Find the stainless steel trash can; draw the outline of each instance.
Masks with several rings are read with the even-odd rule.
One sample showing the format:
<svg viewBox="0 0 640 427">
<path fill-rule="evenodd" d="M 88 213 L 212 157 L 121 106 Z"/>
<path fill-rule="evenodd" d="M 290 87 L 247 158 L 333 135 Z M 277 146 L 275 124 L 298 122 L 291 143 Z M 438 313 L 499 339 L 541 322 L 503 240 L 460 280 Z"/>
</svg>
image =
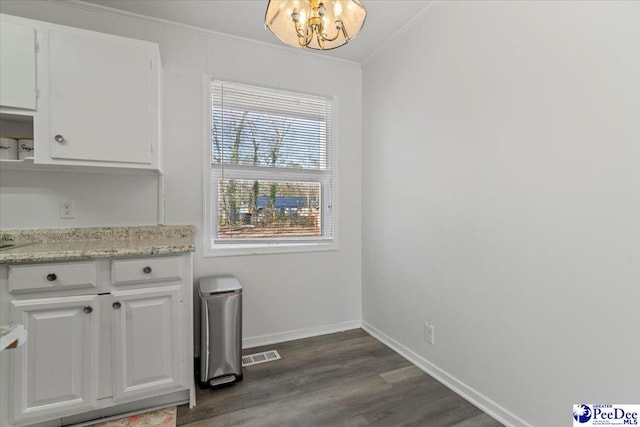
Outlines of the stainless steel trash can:
<svg viewBox="0 0 640 427">
<path fill-rule="evenodd" d="M 212 387 L 233 382 L 241 381 L 243 377 L 241 357 L 242 329 L 242 287 L 236 278 L 232 276 L 217 276 L 215 277 L 204 277 L 199 280 L 199 291 L 201 306 L 201 346 L 200 381 Z"/>
</svg>

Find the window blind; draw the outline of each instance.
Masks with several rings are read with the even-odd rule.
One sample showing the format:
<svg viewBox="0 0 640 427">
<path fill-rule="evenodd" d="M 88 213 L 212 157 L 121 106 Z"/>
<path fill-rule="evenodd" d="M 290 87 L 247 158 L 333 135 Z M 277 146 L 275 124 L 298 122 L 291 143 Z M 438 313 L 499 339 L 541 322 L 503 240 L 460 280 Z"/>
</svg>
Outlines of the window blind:
<svg viewBox="0 0 640 427">
<path fill-rule="evenodd" d="M 213 138 L 212 151 L 213 163 L 228 165 L 242 165 L 263 167 L 296 168 L 315 170 L 326 170 L 330 168 L 331 126 L 331 101 L 325 98 L 214 80 L 212 88 L 213 119 L 212 134 Z"/>
<path fill-rule="evenodd" d="M 216 219 L 212 218 L 215 243 L 283 242 L 330 241 L 333 237 L 332 169 L 331 155 L 332 139 L 332 102 L 330 98 L 215 80 L 211 84 L 212 117 L 211 124 L 212 199 L 215 203 Z"/>
</svg>

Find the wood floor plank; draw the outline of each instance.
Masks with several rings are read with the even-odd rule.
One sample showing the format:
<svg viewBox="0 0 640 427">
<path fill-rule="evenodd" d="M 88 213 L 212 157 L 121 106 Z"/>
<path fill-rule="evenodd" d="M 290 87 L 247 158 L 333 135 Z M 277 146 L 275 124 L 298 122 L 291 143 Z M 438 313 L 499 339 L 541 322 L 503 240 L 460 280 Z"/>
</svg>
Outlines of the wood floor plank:
<svg viewBox="0 0 640 427">
<path fill-rule="evenodd" d="M 378 394 L 388 390 L 392 387 L 379 377 L 371 376 L 363 380 L 356 380 L 336 382 L 334 386 L 320 390 L 292 394 L 285 400 L 266 401 L 258 406 L 253 406 L 226 413 L 210 419 L 211 425 L 220 426 L 270 426 L 293 425 L 304 420 L 309 425 L 324 425 L 319 421 L 332 414 L 323 408 L 330 408 L 334 410 L 342 405 L 342 401 L 352 396 L 364 396 Z"/>
<path fill-rule="evenodd" d="M 493 427 L 498 425 L 496 421 L 488 415 L 484 413 L 481 413 L 473 417 L 455 424 L 451 427 Z"/>
<path fill-rule="evenodd" d="M 413 365 L 389 371 L 380 374 L 381 377 L 391 384 L 403 381 L 412 378 L 421 376 L 426 375 L 422 370 Z"/>
<path fill-rule="evenodd" d="M 197 389 L 197 406 L 190 410 L 186 404 L 179 407 L 177 424 L 192 427 L 216 426 L 263 427 L 302 426 L 415 426 L 500 427 L 499 423 L 460 397 L 361 329 L 315 337 L 245 350 L 244 355 L 277 349 L 283 359 L 244 368 L 244 382 L 215 390 Z"/>
</svg>

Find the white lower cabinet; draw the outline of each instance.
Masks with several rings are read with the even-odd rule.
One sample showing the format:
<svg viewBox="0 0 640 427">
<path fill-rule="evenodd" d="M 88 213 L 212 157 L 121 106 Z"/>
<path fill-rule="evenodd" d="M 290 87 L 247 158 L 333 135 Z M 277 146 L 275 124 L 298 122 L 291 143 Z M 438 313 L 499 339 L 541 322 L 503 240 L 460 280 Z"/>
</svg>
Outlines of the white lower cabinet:
<svg viewBox="0 0 640 427">
<path fill-rule="evenodd" d="M 92 409 L 96 403 L 96 389 L 98 345 L 98 311 L 95 303 L 98 296 L 88 296 L 32 299 L 26 300 L 12 301 L 12 317 L 25 326 L 28 331 L 28 340 L 15 355 L 14 362 L 14 397 L 13 412 L 15 421 L 59 415 L 73 410 Z"/>
<path fill-rule="evenodd" d="M 13 350 L 1 367 L 2 384 L 0 390 L 8 398 L 0 412 L 10 411 L 10 417 L 0 416 L 0 425 L 26 426 L 84 413 L 93 413 L 122 404 L 130 406 L 137 401 L 183 392 L 183 398 L 194 404 L 192 333 L 192 289 L 191 254 L 173 256 L 110 260 L 106 259 L 82 262 L 23 265 L 0 267 L 2 310 L 10 312 L 10 318 L 0 318 L 0 323 L 22 323 L 28 334 L 26 345 Z M 83 277 L 76 282 L 95 284 L 74 290 L 67 289 L 68 275 L 78 270 Z M 127 265 L 129 269 L 118 277 L 110 275 L 122 265 Z M 159 280 L 153 276 L 163 272 Z M 10 385 L 3 379 L 11 377 Z"/>
<path fill-rule="evenodd" d="M 181 341 L 182 319 L 181 308 L 181 288 L 177 286 L 165 286 L 167 287 L 127 291 L 114 291 L 111 296 L 112 300 L 112 322 L 113 364 L 114 368 L 113 397 L 121 401 L 150 392 L 178 386 L 182 383 L 182 369 L 178 369 L 183 365 L 179 350 L 185 347 Z"/>
</svg>

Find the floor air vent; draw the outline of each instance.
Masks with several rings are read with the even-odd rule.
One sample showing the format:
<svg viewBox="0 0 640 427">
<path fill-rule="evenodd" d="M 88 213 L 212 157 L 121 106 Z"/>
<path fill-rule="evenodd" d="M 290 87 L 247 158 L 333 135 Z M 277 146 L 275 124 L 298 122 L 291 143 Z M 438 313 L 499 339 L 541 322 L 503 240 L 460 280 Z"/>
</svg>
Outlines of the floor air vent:
<svg viewBox="0 0 640 427">
<path fill-rule="evenodd" d="M 277 350 L 272 350 L 264 352 L 250 355 L 242 356 L 242 367 L 258 364 L 280 359 L 281 358 Z"/>
</svg>

